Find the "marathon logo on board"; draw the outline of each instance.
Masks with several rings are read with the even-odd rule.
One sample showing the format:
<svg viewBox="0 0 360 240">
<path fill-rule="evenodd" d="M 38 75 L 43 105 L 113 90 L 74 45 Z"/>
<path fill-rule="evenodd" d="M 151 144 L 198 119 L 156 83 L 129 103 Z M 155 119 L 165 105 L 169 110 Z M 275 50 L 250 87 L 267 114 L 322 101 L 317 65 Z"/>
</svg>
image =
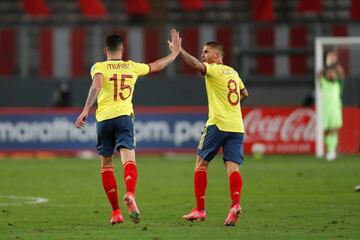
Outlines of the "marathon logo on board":
<svg viewBox="0 0 360 240">
<path fill-rule="evenodd" d="M 45 143 L 60 142 L 58 143 L 75 142 L 83 143 L 96 141 L 96 126 L 95 122 L 88 123 L 85 129 L 75 129 L 73 123 L 66 118 L 56 118 L 52 121 L 48 122 L 43 121 L 25 122 L 21 122 L 13 123 L 9 121 L 5 122 L 0 122 L 0 143 L 29 143 L 34 142 Z M 205 123 L 204 121 L 198 121 L 193 123 L 188 121 L 176 121 L 173 128 L 167 121 L 151 121 L 147 122 L 137 121 L 135 124 L 135 133 L 137 142 L 172 142 L 176 146 L 180 146 L 189 141 L 199 141 L 201 132 Z"/>
<path fill-rule="evenodd" d="M 74 123 L 77 116 L 76 113 L 70 114 L 62 114 L 54 112 L 47 115 L 28 114 L 24 115 L 20 113 L 6 116 L 0 114 L 0 150 L 6 151 L 27 150 L 31 151 L 38 150 L 46 151 L 47 150 L 73 151 L 82 150 L 95 150 L 96 142 L 96 124 L 93 116 L 88 118 L 85 128 L 81 129 L 75 128 Z M 179 114 L 143 114 L 139 113 L 136 117 L 135 126 L 135 132 L 137 147 L 140 151 L 143 150 L 169 151 L 185 148 L 189 150 L 196 148 L 204 126 L 207 115 L 206 113 L 194 114 L 194 113 L 178 115 Z"/>
</svg>

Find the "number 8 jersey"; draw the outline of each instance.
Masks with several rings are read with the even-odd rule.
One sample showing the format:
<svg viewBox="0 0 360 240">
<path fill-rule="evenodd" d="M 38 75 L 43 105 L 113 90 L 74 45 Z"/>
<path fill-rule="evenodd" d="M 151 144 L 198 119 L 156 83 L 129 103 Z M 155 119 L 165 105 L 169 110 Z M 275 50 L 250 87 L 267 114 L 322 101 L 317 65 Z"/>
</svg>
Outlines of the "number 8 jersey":
<svg viewBox="0 0 360 240">
<path fill-rule="evenodd" d="M 93 79 L 95 74 L 99 73 L 103 75 L 103 80 L 101 88 L 97 98 L 97 102 L 96 119 L 98 122 L 124 115 L 133 115 L 133 107 L 132 100 L 135 84 L 138 77 L 146 75 L 150 72 L 150 66 L 147 64 L 137 63 L 132 61 L 110 60 L 111 61 L 98 62 L 93 65 L 91 69 L 91 78 Z"/>
<path fill-rule="evenodd" d="M 244 85 L 237 72 L 231 67 L 221 64 L 212 64 L 204 63 L 205 67 L 206 67 L 205 80 L 209 109 L 209 117 L 206 126 L 215 124 L 220 130 L 228 132 L 237 132 L 244 133 L 244 127 L 240 104 L 240 90 L 244 89 Z"/>
</svg>

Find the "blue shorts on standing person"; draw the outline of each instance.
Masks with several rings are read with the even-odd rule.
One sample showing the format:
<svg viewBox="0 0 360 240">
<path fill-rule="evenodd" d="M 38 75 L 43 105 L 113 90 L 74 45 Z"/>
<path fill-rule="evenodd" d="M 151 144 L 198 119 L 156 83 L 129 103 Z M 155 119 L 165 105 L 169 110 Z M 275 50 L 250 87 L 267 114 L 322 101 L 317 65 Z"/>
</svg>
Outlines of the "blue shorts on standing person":
<svg viewBox="0 0 360 240">
<path fill-rule="evenodd" d="M 223 148 L 223 154 L 224 152 L 223 161 L 230 161 L 241 165 L 244 161 L 243 152 L 243 144 L 244 134 L 236 132 L 228 132 L 222 131 L 215 125 L 210 125 L 205 127 L 202 133 L 198 148 L 198 155 L 203 159 L 207 161 L 211 161 L 215 156 L 221 147 Z"/>
<path fill-rule="evenodd" d="M 113 155 L 115 151 L 121 149 L 119 148 L 135 149 L 134 126 L 133 122 L 133 118 L 130 116 L 124 115 L 126 116 L 121 116 L 103 121 L 97 122 L 96 126 L 97 132 L 97 153 L 102 156 L 109 157 Z"/>
</svg>

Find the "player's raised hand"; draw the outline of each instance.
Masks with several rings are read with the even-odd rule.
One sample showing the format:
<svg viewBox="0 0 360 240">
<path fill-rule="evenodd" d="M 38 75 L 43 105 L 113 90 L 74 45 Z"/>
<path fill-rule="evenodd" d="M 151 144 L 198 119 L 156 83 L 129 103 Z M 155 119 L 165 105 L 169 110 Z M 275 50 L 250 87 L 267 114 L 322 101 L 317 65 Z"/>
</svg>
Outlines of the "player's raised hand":
<svg viewBox="0 0 360 240">
<path fill-rule="evenodd" d="M 75 126 L 78 128 L 83 128 L 85 126 L 85 122 L 88 116 L 88 114 L 84 112 L 82 112 L 78 117 L 75 123 Z"/>
<path fill-rule="evenodd" d="M 173 52 L 178 53 L 180 52 L 181 48 L 181 39 L 178 31 L 175 30 L 177 29 L 173 29 L 171 30 L 172 44 L 173 48 Z"/>
<path fill-rule="evenodd" d="M 172 29 L 171 32 L 171 43 L 169 40 L 168 42 L 170 50 L 174 53 L 179 54 L 181 50 L 181 39 L 179 33 L 179 32 L 174 29 Z"/>
</svg>

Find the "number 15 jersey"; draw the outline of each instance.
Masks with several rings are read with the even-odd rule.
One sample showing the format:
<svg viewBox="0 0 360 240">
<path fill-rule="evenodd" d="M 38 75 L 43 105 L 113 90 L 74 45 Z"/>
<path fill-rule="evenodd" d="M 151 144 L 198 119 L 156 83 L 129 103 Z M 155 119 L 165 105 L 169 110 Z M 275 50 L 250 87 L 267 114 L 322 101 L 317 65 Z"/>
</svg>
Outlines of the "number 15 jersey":
<svg viewBox="0 0 360 240">
<path fill-rule="evenodd" d="M 91 78 L 93 79 L 95 74 L 99 73 L 103 75 L 103 79 L 102 86 L 98 95 L 97 100 L 98 106 L 96 112 L 96 119 L 98 122 L 124 115 L 129 115 L 133 114 L 133 107 L 132 100 L 135 84 L 139 76 L 147 75 L 150 71 L 150 67 L 148 64 L 138 63 L 132 61 L 110 60 L 111 61 L 98 62 L 93 65 L 91 69 Z"/>
<path fill-rule="evenodd" d="M 206 67 L 205 80 L 209 109 L 209 117 L 206 126 L 215 124 L 220 130 L 228 132 L 237 132 L 244 133 L 244 127 L 240 104 L 240 90 L 244 89 L 245 87 L 237 72 L 231 67 L 221 64 L 212 64 L 204 63 L 205 67 Z"/>
</svg>

